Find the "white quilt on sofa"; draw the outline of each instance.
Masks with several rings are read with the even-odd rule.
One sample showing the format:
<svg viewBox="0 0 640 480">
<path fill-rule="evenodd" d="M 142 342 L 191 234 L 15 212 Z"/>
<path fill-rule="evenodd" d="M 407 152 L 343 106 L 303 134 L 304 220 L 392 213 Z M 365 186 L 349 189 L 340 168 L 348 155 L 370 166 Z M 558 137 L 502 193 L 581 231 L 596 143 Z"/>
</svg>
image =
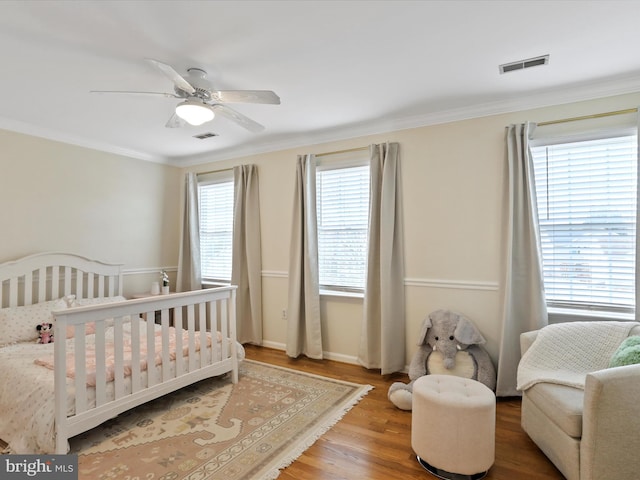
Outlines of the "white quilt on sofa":
<svg viewBox="0 0 640 480">
<path fill-rule="evenodd" d="M 535 341 L 522 357 L 517 372 L 517 389 L 522 391 L 540 382 L 561 384 L 583 389 L 587 373 L 607 368 L 611 357 L 634 326 L 640 325 L 638 322 L 597 322 L 572 322 L 549 325 L 541 329 Z"/>
</svg>

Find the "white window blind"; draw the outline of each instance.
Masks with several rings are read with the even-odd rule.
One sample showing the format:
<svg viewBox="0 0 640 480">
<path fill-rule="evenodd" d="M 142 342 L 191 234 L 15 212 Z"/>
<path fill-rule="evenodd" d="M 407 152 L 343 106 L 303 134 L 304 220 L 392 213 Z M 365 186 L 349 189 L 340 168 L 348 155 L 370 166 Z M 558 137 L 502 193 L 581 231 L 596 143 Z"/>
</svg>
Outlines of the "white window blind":
<svg viewBox="0 0 640 480">
<path fill-rule="evenodd" d="M 618 137 L 543 146 L 532 148 L 535 176 L 539 223 L 542 248 L 544 282 L 547 302 L 550 306 L 628 312 L 635 309 L 635 261 L 637 146 L 637 136 L 616 136 Z"/>
<path fill-rule="evenodd" d="M 208 280 L 227 282 L 231 282 L 232 248 L 233 220 L 234 188 L 233 180 L 225 179 L 226 180 L 199 184 L 199 207 L 200 229 L 201 269 L 203 279 Z"/>
<path fill-rule="evenodd" d="M 326 289 L 351 290 L 363 290 L 365 285 L 367 250 L 369 190 L 369 165 L 327 169 L 318 167 L 316 178 L 319 270 L 320 285 Z"/>
</svg>

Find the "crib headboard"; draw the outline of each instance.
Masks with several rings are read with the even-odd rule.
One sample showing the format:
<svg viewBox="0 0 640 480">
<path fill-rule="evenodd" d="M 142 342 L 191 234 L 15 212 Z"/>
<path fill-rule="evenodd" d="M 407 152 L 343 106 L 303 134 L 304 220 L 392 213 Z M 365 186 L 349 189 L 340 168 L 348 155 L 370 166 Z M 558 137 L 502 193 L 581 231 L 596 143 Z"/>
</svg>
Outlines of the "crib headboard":
<svg viewBox="0 0 640 480">
<path fill-rule="evenodd" d="M 47 252 L 32 255 L 16 260 L 0 264 L 0 308 L 26 305 L 56 299 L 66 295 L 75 294 L 77 298 L 91 298 L 122 295 L 123 289 L 122 264 L 110 264 L 67 253 Z"/>
</svg>

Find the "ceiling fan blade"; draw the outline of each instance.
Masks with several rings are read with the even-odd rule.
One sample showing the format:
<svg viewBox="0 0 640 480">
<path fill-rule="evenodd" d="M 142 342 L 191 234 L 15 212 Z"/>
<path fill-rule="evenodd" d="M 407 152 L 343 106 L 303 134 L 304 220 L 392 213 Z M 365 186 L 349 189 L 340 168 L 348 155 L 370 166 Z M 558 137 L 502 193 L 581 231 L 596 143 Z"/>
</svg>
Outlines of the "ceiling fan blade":
<svg viewBox="0 0 640 480">
<path fill-rule="evenodd" d="M 266 90 L 224 90 L 222 91 L 212 91 L 211 95 L 214 100 L 225 103 L 249 103 L 272 104 L 280 104 L 280 97 L 272 91 Z"/>
<path fill-rule="evenodd" d="M 171 79 L 176 86 L 181 90 L 186 92 L 193 95 L 196 91 L 194 87 L 186 80 L 172 67 L 168 65 L 153 59 L 146 59 L 151 63 L 161 70 L 165 75 Z"/>
<path fill-rule="evenodd" d="M 177 95 L 172 93 L 150 92 L 126 91 L 101 91 L 91 90 L 90 93 L 107 94 L 121 94 L 125 95 L 148 96 L 159 96 L 167 98 L 182 98 Z"/>
<path fill-rule="evenodd" d="M 165 125 L 166 128 L 178 128 L 182 127 L 186 125 L 186 122 L 182 119 L 176 114 L 174 113 L 169 119 Z"/>
<path fill-rule="evenodd" d="M 217 104 L 211 106 L 212 110 L 217 113 L 235 122 L 246 129 L 252 132 L 256 133 L 264 130 L 264 126 L 260 124 L 231 108 L 223 105 Z"/>
</svg>

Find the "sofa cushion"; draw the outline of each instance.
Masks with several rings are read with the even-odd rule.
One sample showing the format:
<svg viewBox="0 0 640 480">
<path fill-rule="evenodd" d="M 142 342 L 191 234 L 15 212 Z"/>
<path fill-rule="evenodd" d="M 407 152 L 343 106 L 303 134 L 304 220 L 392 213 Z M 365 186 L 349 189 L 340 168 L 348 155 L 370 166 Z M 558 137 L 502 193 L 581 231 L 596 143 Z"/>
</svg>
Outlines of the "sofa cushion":
<svg viewBox="0 0 640 480">
<path fill-rule="evenodd" d="M 527 398 L 533 403 L 559 427 L 568 435 L 575 438 L 580 438 L 582 434 L 582 420 L 584 396 L 584 391 L 580 389 L 562 385 L 547 383 L 539 383 L 526 390 Z"/>
</svg>

